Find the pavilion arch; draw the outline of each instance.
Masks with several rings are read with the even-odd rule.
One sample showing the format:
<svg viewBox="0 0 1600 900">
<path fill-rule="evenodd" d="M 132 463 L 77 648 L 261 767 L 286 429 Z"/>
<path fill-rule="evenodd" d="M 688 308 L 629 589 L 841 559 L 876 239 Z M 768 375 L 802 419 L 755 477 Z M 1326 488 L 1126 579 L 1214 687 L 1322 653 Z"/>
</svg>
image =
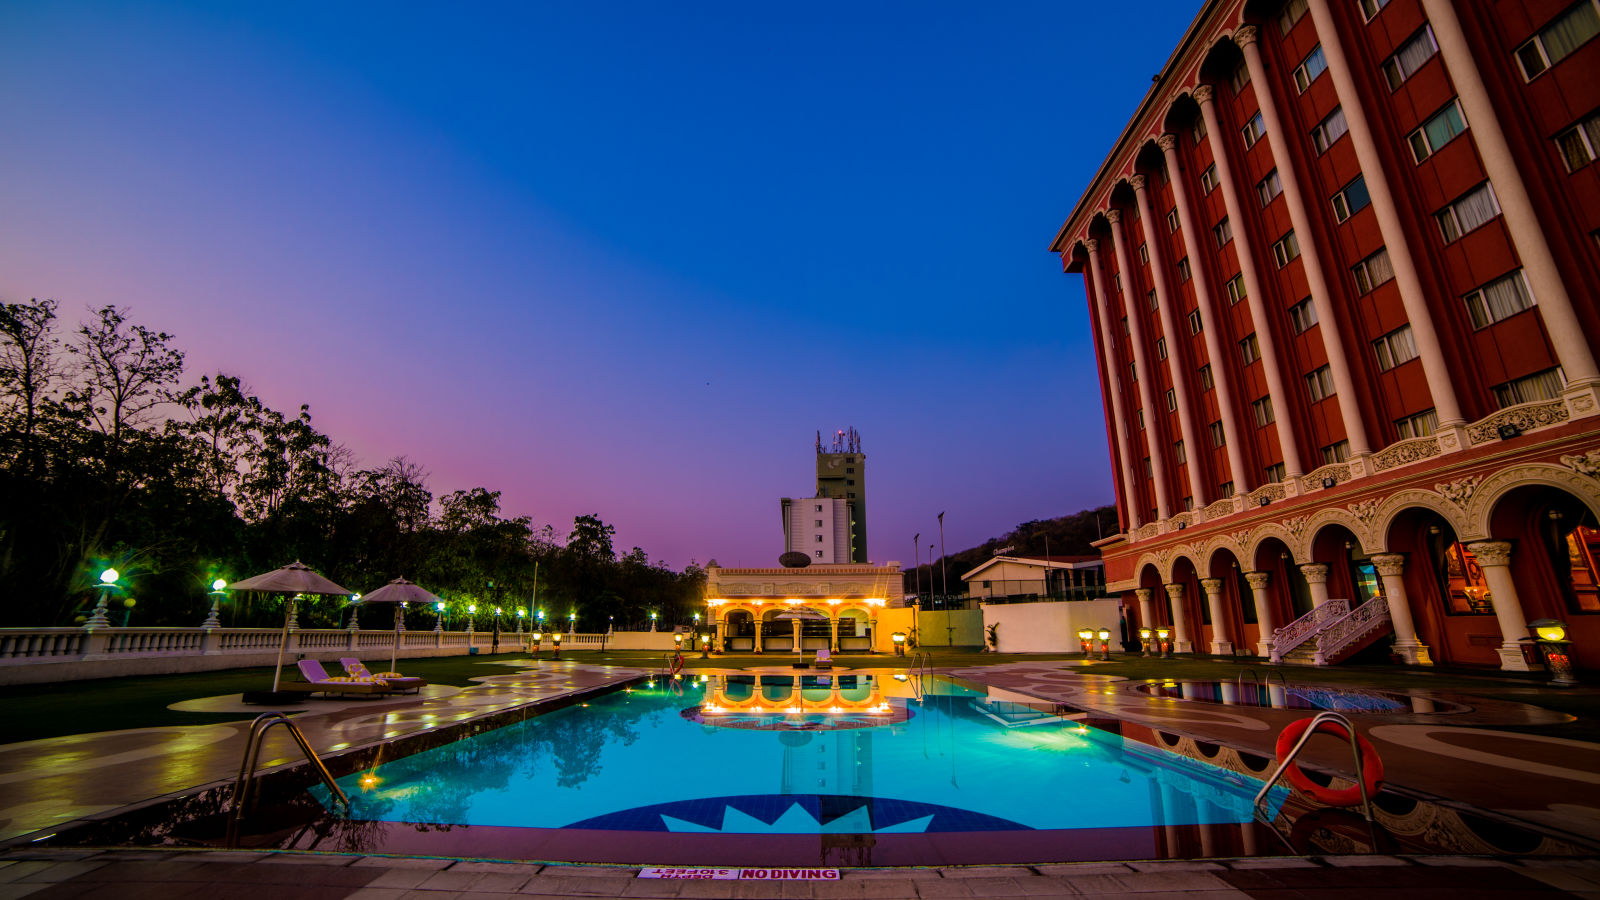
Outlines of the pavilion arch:
<svg viewBox="0 0 1600 900">
<path fill-rule="evenodd" d="M 1207 577 L 1206 556 L 1190 545 L 1184 545 L 1173 550 L 1173 554 L 1168 566 L 1169 583 L 1177 578 L 1179 574 L 1189 570 L 1193 571 L 1196 579 Z"/>
<path fill-rule="evenodd" d="M 1162 118 L 1162 126 L 1165 133 L 1180 135 L 1191 129 L 1194 120 L 1201 117 L 1199 106 L 1193 95 L 1193 89 L 1199 85 L 1190 85 L 1183 88 L 1172 97 Z"/>
<path fill-rule="evenodd" d="M 1170 567 L 1167 561 L 1162 559 L 1153 553 L 1146 553 L 1140 557 L 1134 567 L 1136 574 L 1135 580 L 1138 587 L 1150 587 L 1147 569 L 1153 571 L 1156 585 L 1164 585 L 1170 581 Z"/>
<path fill-rule="evenodd" d="M 1490 476 L 1477 486 L 1470 499 L 1465 517 L 1468 524 L 1467 533 L 1474 539 L 1487 539 L 1492 536 L 1491 519 L 1496 506 L 1504 496 L 1518 489 L 1533 486 L 1546 486 L 1567 492 L 1584 504 L 1596 517 L 1600 519 L 1600 481 L 1571 469 L 1551 464 L 1534 464 L 1505 469 Z"/>
<path fill-rule="evenodd" d="M 1264 27 L 1275 18 L 1286 0 L 1249 0 L 1241 7 L 1238 22 L 1239 26 L 1255 25 L 1259 27 Z"/>
<path fill-rule="evenodd" d="M 1421 508 L 1433 511 L 1446 520 L 1461 540 L 1482 539 L 1470 530 L 1467 518 L 1461 508 L 1435 492 L 1415 489 L 1398 492 L 1385 499 L 1374 515 L 1372 530 L 1375 546 L 1388 550 L 1392 541 L 1391 533 L 1396 522 L 1410 509 Z"/>
<path fill-rule="evenodd" d="M 1298 564 L 1309 561 L 1308 550 L 1281 524 L 1274 522 L 1267 522 L 1253 529 L 1248 537 L 1247 558 L 1254 563 L 1261 550 L 1263 544 L 1271 540 L 1276 540 L 1284 545 Z"/>
<path fill-rule="evenodd" d="M 1352 534 L 1366 552 L 1371 553 L 1382 552 L 1383 542 L 1351 512 L 1343 507 L 1329 507 L 1321 508 L 1307 520 L 1302 533 L 1306 538 L 1307 561 L 1310 561 L 1320 531 L 1331 525 L 1341 526 Z"/>
</svg>

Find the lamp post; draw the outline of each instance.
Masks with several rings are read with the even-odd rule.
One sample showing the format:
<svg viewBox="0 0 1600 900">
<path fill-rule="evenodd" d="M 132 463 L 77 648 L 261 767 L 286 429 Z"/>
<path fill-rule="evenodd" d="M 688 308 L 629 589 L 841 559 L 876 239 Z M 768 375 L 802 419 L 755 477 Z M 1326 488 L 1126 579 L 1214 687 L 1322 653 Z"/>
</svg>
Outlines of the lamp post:
<svg viewBox="0 0 1600 900">
<path fill-rule="evenodd" d="M 906 634 L 903 632 L 893 632 L 891 636 L 896 656 L 905 657 Z"/>
<path fill-rule="evenodd" d="M 551 632 L 551 636 L 553 647 L 553 659 L 560 660 L 560 647 L 562 635 L 559 631 Z"/>
<path fill-rule="evenodd" d="M 1571 642 L 1566 639 L 1566 627 L 1562 621 L 1546 618 L 1533 621 L 1529 625 L 1535 636 L 1534 641 L 1542 656 L 1545 664 L 1552 674 L 1551 686 L 1560 687 L 1569 687 L 1578 683 L 1567 649 Z"/>
<path fill-rule="evenodd" d="M 1097 633 L 1100 643 L 1101 659 L 1104 661 L 1110 661 L 1109 646 L 1110 630 L 1103 627 Z"/>
<path fill-rule="evenodd" d="M 657 629 L 657 612 L 653 611 L 650 613 L 651 625 L 651 632 L 655 632 Z"/>
<path fill-rule="evenodd" d="M 1142 647 L 1142 657 L 1148 657 L 1151 655 L 1150 650 L 1150 644 L 1153 634 L 1152 629 L 1148 627 L 1141 627 L 1139 631 Z"/>
<path fill-rule="evenodd" d="M 1080 641 L 1080 649 L 1087 659 L 1092 649 L 1091 643 L 1093 635 L 1092 629 L 1087 628 L 1083 628 L 1078 631 L 1078 637 Z"/>
<path fill-rule="evenodd" d="M 701 659 L 709 659 L 710 639 L 710 633 L 701 633 L 699 636 L 701 647 Z"/>
<path fill-rule="evenodd" d="M 445 617 L 446 604 L 443 602 L 439 602 L 435 603 L 436 617 L 435 633 L 441 633 L 444 629 L 443 624 Z"/>
<path fill-rule="evenodd" d="M 1156 632 L 1159 643 L 1159 654 L 1161 658 L 1171 658 L 1172 654 L 1170 638 L 1171 632 L 1169 628 L 1165 627 L 1158 627 Z"/>
<path fill-rule="evenodd" d="M 576 612 L 572 610 L 569 614 L 569 635 L 575 635 L 575 628 Z"/>
<path fill-rule="evenodd" d="M 86 626 L 91 629 L 109 627 L 110 623 L 107 612 L 107 605 L 110 592 L 116 589 L 120 573 L 113 568 L 108 567 L 101 572 L 99 578 L 100 594 L 95 608 Z"/>
<path fill-rule="evenodd" d="M 542 645 L 543 635 L 539 630 L 534 630 L 531 635 L 532 656 L 536 662 L 539 658 L 539 653 Z"/>
<path fill-rule="evenodd" d="M 227 583 L 223 578 L 217 578 L 212 583 L 210 593 L 213 599 L 208 616 L 203 624 L 202 628 L 217 628 L 221 626 L 220 619 L 220 603 L 225 591 Z"/>
</svg>

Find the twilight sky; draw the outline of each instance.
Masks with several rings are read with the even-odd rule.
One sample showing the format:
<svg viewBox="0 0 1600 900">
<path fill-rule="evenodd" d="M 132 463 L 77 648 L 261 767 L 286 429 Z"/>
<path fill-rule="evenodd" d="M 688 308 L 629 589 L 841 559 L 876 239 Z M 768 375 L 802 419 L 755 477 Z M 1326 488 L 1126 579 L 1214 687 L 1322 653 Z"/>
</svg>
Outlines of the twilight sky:
<svg viewBox="0 0 1600 900">
<path fill-rule="evenodd" d="M 778 498 L 812 493 L 814 432 L 856 426 L 867 454 L 869 555 L 910 562 L 913 532 L 927 543 L 942 509 L 952 553 L 1029 520 L 1110 502 L 1113 492 L 1084 293 L 1046 248 L 1194 14 L 1195 2 L 1141 3 L 1138 42 L 1128 40 L 1125 6 L 1082 2 L 936 3 L 138 3 L 0 2 L 0 300 L 55 297 L 70 322 L 103 303 L 129 307 L 133 321 L 176 334 L 191 380 L 219 370 L 238 375 L 268 404 L 287 411 L 308 402 L 316 425 L 371 466 L 403 453 L 428 469 L 435 494 L 478 485 L 504 491 L 504 510 L 567 530 L 574 515 L 594 512 L 617 527 L 617 543 L 672 563 L 773 564 L 782 548 Z"/>
</svg>

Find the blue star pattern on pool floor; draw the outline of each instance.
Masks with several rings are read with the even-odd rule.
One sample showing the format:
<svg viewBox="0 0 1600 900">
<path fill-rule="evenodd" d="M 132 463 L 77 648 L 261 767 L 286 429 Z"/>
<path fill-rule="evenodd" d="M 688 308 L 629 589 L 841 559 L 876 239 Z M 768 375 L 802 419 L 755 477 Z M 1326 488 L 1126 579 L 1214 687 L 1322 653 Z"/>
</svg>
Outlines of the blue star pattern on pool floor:
<svg viewBox="0 0 1600 900">
<path fill-rule="evenodd" d="M 566 827 L 582 829 L 735 834 L 832 834 L 903 833 L 1031 830 L 1028 826 L 993 816 L 935 804 L 861 796 L 784 794 L 780 795 L 750 795 L 677 801 L 611 813 L 573 823 Z"/>
</svg>

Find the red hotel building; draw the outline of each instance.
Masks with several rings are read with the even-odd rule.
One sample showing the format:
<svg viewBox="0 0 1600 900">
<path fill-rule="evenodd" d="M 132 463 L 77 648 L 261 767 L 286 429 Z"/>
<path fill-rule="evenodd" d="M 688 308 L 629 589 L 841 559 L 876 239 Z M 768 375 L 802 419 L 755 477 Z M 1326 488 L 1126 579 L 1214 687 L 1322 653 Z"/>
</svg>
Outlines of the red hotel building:
<svg viewBox="0 0 1600 900">
<path fill-rule="evenodd" d="M 1069 272 L 1083 273 L 1095 336 L 1123 533 L 1101 542 L 1109 581 L 1139 624 L 1170 625 L 1177 652 L 1269 655 L 1318 664 L 1360 658 L 1526 669 L 1530 620 L 1564 621 L 1578 667 L 1600 668 L 1600 380 L 1595 351 L 1600 329 L 1600 0 L 1210 0 L 1191 26 L 1052 244 Z"/>
</svg>

